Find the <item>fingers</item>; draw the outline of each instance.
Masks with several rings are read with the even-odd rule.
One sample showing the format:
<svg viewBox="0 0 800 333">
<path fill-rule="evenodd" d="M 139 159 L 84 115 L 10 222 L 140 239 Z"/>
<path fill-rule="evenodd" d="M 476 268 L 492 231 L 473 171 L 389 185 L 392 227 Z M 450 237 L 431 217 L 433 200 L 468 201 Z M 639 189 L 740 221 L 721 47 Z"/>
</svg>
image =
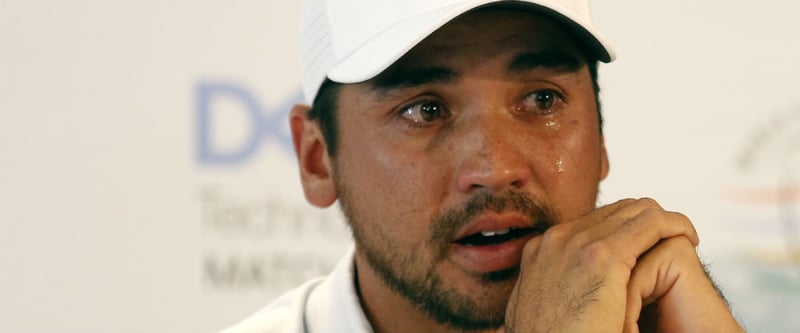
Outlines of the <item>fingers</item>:
<svg viewBox="0 0 800 333">
<path fill-rule="evenodd" d="M 658 203 L 650 198 L 642 199 L 625 199 L 597 209 L 572 223 L 557 226 L 550 229 L 558 229 L 562 228 L 567 230 L 553 230 L 554 237 L 568 240 L 570 246 L 574 249 L 584 249 L 591 251 L 611 252 L 627 266 L 629 271 L 633 268 L 639 256 L 647 251 L 660 241 L 674 237 L 683 236 L 695 245 L 699 244 L 699 238 L 695 229 L 688 218 L 682 214 L 664 210 Z M 597 257 L 590 254 L 591 259 Z"/>
<path fill-rule="evenodd" d="M 662 264 L 672 257 L 664 254 L 664 248 L 671 249 L 677 245 L 663 245 L 675 243 L 684 250 L 680 257 L 694 256 L 694 246 L 700 242 L 696 231 L 686 216 L 665 210 L 651 198 L 621 200 L 599 208 L 573 221 L 553 226 L 542 235 L 530 239 L 524 248 L 520 275 L 507 307 L 507 324 L 513 327 L 529 328 L 539 324 L 551 324 L 556 326 L 566 313 L 580 319 L 568 327 L 575 331 L 596 330 L 602 326 L 605 331 L 639 332 L 638 322 L 642 309 L 672 286 L 663 276 L 674 277 Z M 519 314 L 537 313 L 536 318 Z"/>
<path fill-rule="evenodd" d="M 606 221 L 618 224 L 618 230 L 614 231 L 618 234 L 634 233 L 644 231 L 655 231 L 655 233 L 645 233 L 645 235 L 652 235 L 661 239 L 667 238 L 682 234 L 688 238 L 696 247 L 699 243 L 699 238 L 694 227 L 686 216 L 680 213 L 668 211 L 664 210 L 655 200 L 648 198 L 644 198 L 636 200 L 631 199 L 618 202 L 623 204 L 611 214 L 606 217 Z"/>
<path fill-rule="evenodd" d="M 699 238 L 695 228 L 685 215 L 678 213 L 666 211 L 658 207 L 652 207 L 647 204 L 638 203 L 630 206 L 638 206 L 625 209 L 631 212 L 621 211 L 617 214 L 625 216 L 614 216 L 609 218 L 611 231 L 607 238 L 608 242 L 619 245 L 623 248 L 628 249 L 637 257 L 654 246 L 660 241 L 679 236 L 683 236 L 695 246 L 699 243 Z"/>
<path fill-rule="evenodd" d="M 627 299 L 624 332 L 639 332 L 638 326 L 643 308 L 661 298 L 670 291 L 682 274 L 697 272 L 685 263 L 696 262 L 694 248 L 686 237 L 676 237 L 661 242 L 641 258 L 632 272 L 627 291 Z"/>
<path fill-rule="evenodd" d="M 638 332 L 646 329 L 643 322 L 647 322 L 658 331 L 671 332 L 740 332 L 741 328 L 732 316 L 706 274 L 691 242 L 686 237 L 673 237 L 659 243 L 644 255 L 640 259 L 632 273 L 627 289 L 627 301 L 623 332 Z M 648 317 L 643 310 L 652 304 L 658 306 L 657 317 Z"/>
<path fill-rule="evenodd" d="M 621 209 L 637 201 L 637 199 L 628 198 L 622 199 L 611 204 L 600 207 L 587 214 L 587 217 L 591 217 L 595 218 L 604 219 L 613 214 L 617 212 Z"/>
</svg>

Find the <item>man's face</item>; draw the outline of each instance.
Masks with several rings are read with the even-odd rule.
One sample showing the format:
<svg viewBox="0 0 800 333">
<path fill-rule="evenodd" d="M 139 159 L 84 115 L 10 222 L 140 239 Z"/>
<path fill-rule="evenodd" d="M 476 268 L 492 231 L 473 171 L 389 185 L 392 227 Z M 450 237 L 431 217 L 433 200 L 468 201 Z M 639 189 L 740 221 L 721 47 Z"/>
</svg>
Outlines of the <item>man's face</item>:
<svg viewBox="0 0 800 333">
<path fill-rule="evenodd" d="M 521 252 L 526 242 L 550 225 L 577 218 L 595 208 L 598 184 L 607 174 L 608 165 L 599 126 L 592 80 L 578 48 L 561 27 L 544 17 L 520 11 L 500 10 L 480 10 L 459 18 L 430 36 L 377 78 L 364 83 L 341 87 L 338 106 L 339 147 L 332 161 L 335 190 L 357 241 L 356 260 L 360 279 L 375 278 L 433 320 L 464 329 L 502 326 L 506 303 L 516 280 Z"/>
</svg>

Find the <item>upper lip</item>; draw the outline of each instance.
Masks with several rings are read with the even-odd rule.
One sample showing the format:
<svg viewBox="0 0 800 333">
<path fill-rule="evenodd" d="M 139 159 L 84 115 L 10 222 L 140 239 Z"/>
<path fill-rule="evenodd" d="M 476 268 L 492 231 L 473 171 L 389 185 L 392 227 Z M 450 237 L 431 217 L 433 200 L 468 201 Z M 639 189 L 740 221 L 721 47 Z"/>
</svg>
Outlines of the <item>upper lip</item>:
<svg viewBox="0 0 800 333">
<path fill-rule="evenodd" d="M 528 218 L 520 213 L 512 212 L 503 212 L 499 213 L 495 212 L 491 212 L 480 216 L 474 220 L 474 221 L 463 227 L 455 234 L 454 242 L 461 239 L 483 231 L 488 231 L 501 230 L 511 228 L 529 228 L 533 227 L 533 222 Z"/>
</svg>

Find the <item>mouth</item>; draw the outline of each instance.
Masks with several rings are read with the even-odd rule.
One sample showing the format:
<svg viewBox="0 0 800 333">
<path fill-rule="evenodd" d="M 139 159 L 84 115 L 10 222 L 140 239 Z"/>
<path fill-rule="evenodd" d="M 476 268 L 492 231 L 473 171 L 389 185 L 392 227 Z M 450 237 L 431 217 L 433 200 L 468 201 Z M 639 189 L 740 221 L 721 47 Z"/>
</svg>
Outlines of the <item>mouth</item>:
<svg viewBox="0 0 800 333">
<path fill-rule="evenodd" d="M 452 258 L 467 271 L 478 273 L 490 273 L 509 269 L 519 265 L 521 260 L 524 247 L 530 239 L 544 233 L 548 226 L 546 222 L 538 222 L 532 223 L 529 218 L 519 214 L 511 213 L 501 213 L 497 214 L 488 214 L 474 221 L 458 233 L 451 244 Z"/>
<path fill-rule="evenodd" d="M 517 239 L 525 237 L 535 232 L 535 228 L 517 227 L 511 227 L 507 228 L 494 230 L 483 230 L 454 241 L 455 243 L 466 246 L 479 246 L 496 245 Z"/>
</svg>

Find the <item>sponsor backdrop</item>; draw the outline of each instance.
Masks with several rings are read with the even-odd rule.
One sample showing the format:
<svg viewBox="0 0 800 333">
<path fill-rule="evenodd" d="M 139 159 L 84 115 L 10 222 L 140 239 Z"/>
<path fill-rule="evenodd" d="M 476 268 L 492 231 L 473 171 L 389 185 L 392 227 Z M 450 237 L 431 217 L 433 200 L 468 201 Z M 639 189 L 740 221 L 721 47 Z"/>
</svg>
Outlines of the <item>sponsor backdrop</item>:
<svg viewBox="0 0 800 333">
<path fill-rule="evenodd" d="M 299 4 L 294 1 L 40 1 L 0 0 L 0 314 L 0 332 L 212 332 L 241 320 L 280 293 L 308 277 L 326 273 L 349 245 L 349 234 L 337 209 L 320 210 L 309 207 L 303 199 L 288 133 L 287 111 L 300 97 L 297 45 Z M 607 140 L 612 166 L 610 177 L 602 184 L 601 204 L 625 197 L 651 196 L 670 209 L 682 211 L 693 219 L 702 237 L 700 250 L 745 326 L 755 332 L 796 332 L 800 330 L 800 118 L 800 44 L 798 40 L 800 3 L 778 0 L 760 2 L 596 0 L 593 5 L 596 22 L 618 49 L 619 61 L 601 68 Z"/>
</svg>

